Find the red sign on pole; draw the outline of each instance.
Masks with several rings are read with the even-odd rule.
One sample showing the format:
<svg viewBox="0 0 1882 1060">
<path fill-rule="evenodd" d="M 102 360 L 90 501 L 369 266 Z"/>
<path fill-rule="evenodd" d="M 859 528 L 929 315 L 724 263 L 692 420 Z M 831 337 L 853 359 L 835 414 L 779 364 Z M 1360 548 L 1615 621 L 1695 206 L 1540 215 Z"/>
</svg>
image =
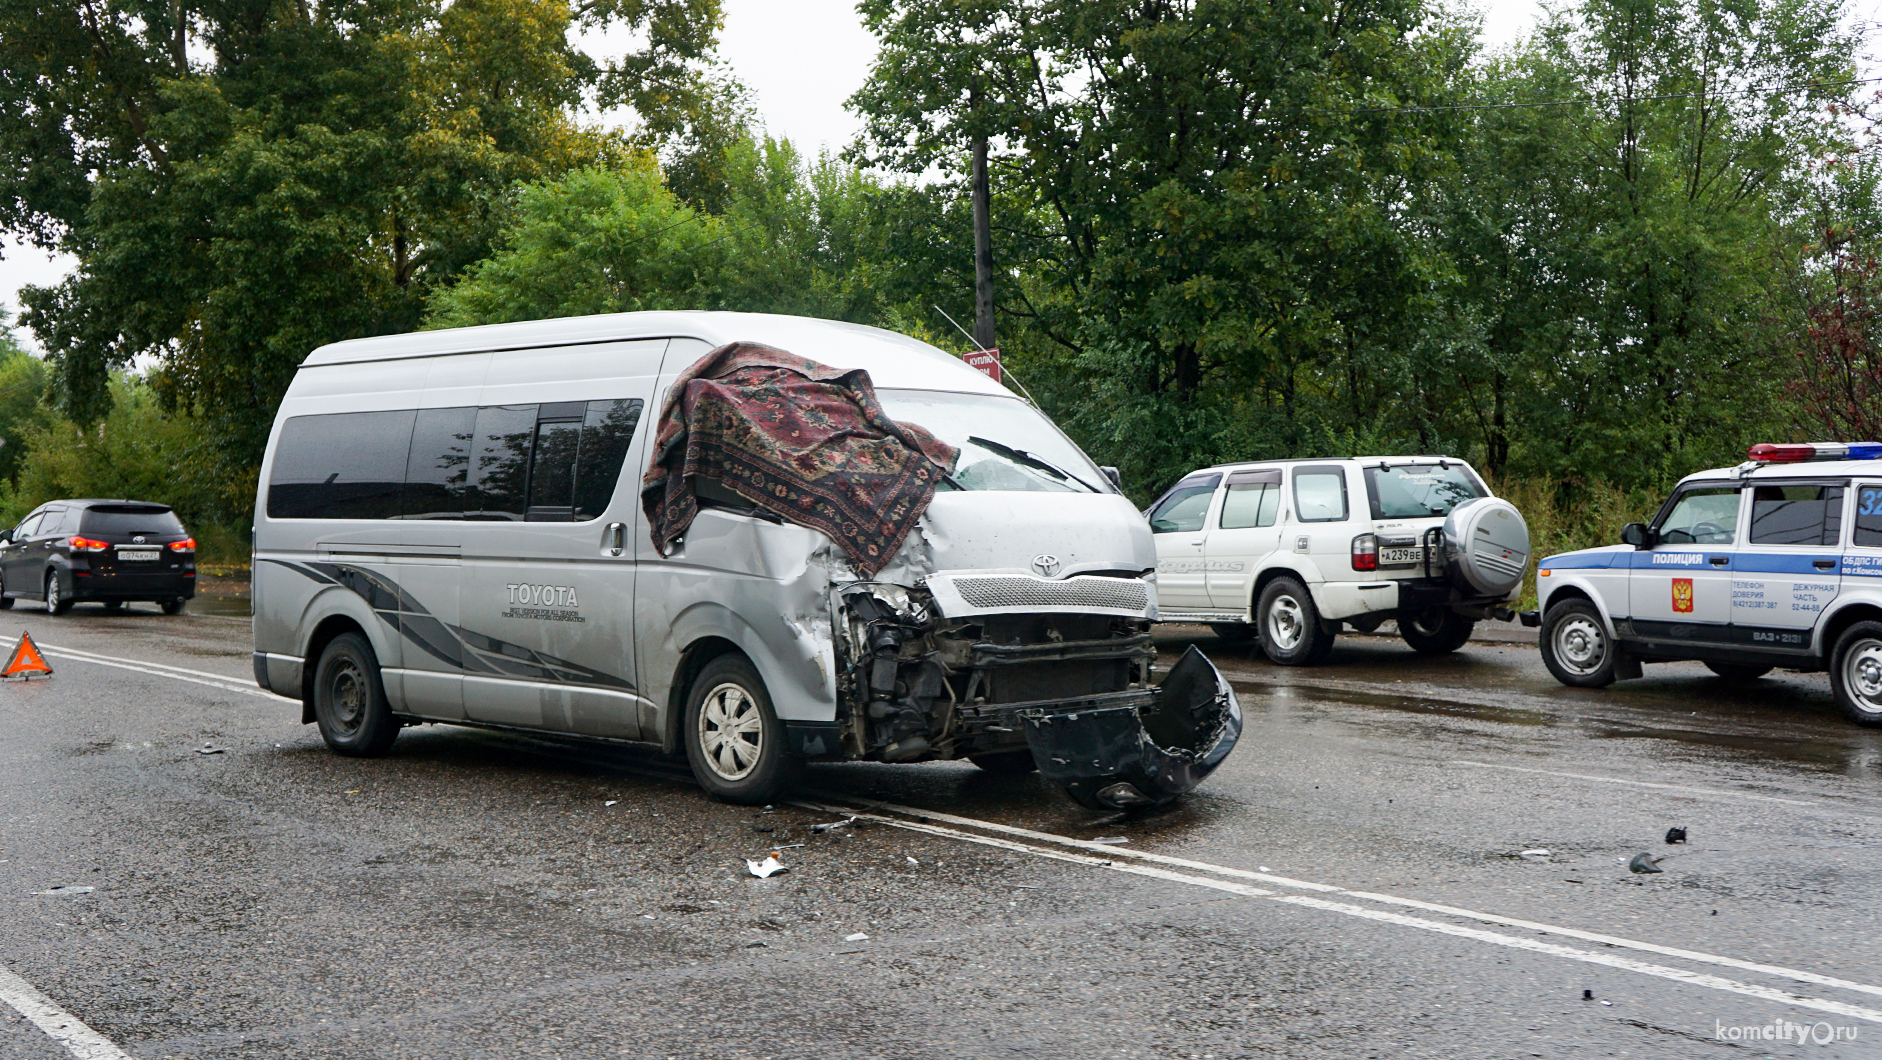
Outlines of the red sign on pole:
<svg viewBox="0 0 1882 1060">
<path fill-rule="evenodd" d="M 1000 354 L 998 347 L 966 353 L 963 358 L 968 365 L 980 371 L 996 382 L 1002 382 Z"/>
</svg>

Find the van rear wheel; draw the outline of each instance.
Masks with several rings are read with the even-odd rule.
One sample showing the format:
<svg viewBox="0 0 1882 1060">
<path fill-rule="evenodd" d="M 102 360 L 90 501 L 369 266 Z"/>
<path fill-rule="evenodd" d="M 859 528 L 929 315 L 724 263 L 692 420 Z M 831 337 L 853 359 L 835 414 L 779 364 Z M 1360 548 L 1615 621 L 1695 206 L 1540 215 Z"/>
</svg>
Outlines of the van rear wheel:
<svg viewBox="0 0 1882 1060">
<path fill-rule="evenodd" d="M 398 734 L 399 724 L 390 711 L 375 654 L 363 634 L 348 632 L 335 637 L 322 651 L 316 668 L 314 684 L 314 716 L 322 738 L 333 752 L 350 757 L 381 757 L 388 752 Z"/>
<path fill-rule="evenodd" d="M 751 663 L 740 655 L 726 654 L 710 661 L 693 681 L 684 718 L 684 743 L 692 770 L 702 787 L 717 800 L 738 804 L 764 804 L 775 800 L 795 782 L 802 762 L 788 754 L 783 726 L 776 718 L 764 683 Z"/>
</svg>

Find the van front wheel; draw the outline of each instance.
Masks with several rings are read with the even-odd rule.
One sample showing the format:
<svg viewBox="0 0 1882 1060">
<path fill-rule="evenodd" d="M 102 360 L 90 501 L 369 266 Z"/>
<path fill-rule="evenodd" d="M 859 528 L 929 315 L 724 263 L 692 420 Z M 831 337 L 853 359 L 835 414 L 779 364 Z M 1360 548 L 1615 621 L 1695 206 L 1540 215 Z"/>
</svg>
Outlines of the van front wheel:
<svg viewBox="0 0 1882 1060">
<path fill-rule="evenodd" d="M 717 800 L 738 804 L 763 804 L 773 801 L 794 783 L 801 763 L 787 752 L 783 729 L 776 717 L 764 685 L 754 667 L 741 656 L 727 654 L 710 661 L 693 681 L 684 718 L 686 751 L 693 773 L 703 788 Z"/>
</svg>

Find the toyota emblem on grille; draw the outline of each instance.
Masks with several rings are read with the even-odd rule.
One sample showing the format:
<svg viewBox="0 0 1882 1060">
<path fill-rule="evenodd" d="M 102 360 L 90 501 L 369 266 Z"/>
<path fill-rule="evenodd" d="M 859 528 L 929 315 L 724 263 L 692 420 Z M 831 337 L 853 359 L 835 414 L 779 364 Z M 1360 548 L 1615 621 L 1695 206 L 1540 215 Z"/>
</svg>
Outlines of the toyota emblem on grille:
<svg viewBox="0 0 1882 1060">
<path fill-rule="evenodd" d="M 1053 577 L 1061 569 L 1062 563 L 1058 557 L 1048 554 L 1035 556 L 1031 562 L 1031 568 L 1044 577 Z"/>
<path fill-rule="evenodd" d="M 132 542 L 138 544 L 146 543 L 146 537 L 141 535 L 133 537 Z"/>
</svg>

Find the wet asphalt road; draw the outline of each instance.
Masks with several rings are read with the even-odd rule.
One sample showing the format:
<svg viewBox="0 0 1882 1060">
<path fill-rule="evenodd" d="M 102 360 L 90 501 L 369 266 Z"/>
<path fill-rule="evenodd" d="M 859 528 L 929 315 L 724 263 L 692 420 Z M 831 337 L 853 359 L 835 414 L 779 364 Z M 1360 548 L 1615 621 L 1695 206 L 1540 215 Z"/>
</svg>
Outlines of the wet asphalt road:
<svg viewBox="0 0 1882 1060">
<path fill-rule="evenodd" d="M 108 617 L 84 606 L 61 618 L 17 611 L 0 618 L 0 634 L 26 629 L 53 654 L 54 678 L 0 690 L 0 963 L 138 1060 L 172 1057 L 1450 1057 L 1881 1056 L 1882 734 L 1843 722 L 1820 676 L 1780 675 L 1737 687 L 1683 663 L 1600 693 L 1560 688 L 1525 644 L 1474 644 L 1452 657 L 1422 660 L 1388 637 L 1347 637 L 1326 667 L 1284 670 L 1187 626 L 1159 634 L 1172 652 L 1194 640 L 1235 678 L 1248 723 L 1240 748 L 1201 791 L 1176 808 L 1141 820 L 1097 819 L 1028 779 L 999 779 L 962 764 L 818 766 L 808 780 L 818 799 L 940 834 L 872 822 L 813 833 L 840 815 L 781 804 L 771 812 L 712 803 L 655 753 L 434 726 L 406 730 L 388 760 L 332 757 L 292 702 L 251 692 L 246 621 L 212 615 Z M 1716 1040 L 1718 1030 L 1780 1020 L 1858 1036 L 1829 1044 Z M 0 1005 L 0 1058 L 75 1055 Z M 776 846 L 792 871 L 758 881 L 742 861 Z M 1667 855 L 1662 875 L 1631 875 L 1623 862 L 1641 850 Z M 1128 836 L 1126 846 L 1080 847 L 991 825 L 1080 840 Z M 1203 869 L 1127 858 L 1123 849 L 1207 863 Z M 86 895 L 35 895 L 56 885 L 95 887 Z M 1661 842 L 1673 825 L 1689 828 L 1690 845 Z"/>
</svg>

